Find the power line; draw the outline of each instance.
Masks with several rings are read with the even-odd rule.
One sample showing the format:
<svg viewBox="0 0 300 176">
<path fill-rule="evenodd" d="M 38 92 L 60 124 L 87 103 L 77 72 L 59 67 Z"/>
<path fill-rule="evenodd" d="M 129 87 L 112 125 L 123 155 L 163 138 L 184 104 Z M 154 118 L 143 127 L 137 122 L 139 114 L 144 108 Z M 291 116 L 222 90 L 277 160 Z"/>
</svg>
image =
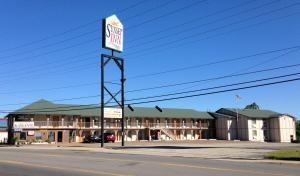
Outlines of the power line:
<svg viewBox="0 0 300 176">
<path fill-rule="evenodd" d="M 126 77 L 129 79 L 134 79 L 147 77 L 159 75 L 175 72 L 189 70 L 207 66 L 209 66 L 224 63 L 237 61 L 247 59 L 253 57 L 270 54 L 288 50 L 296 49 L 300 49 L 300 45 L 296 45 L 298 46 L 295 46 L 284 48 L 272 50 L 266 51 L 261 52 L 244 56 L 228 59 L 223 59 L 216 61 L 211 62 L 203 64 L 196 65 L 174 69 L 167 70 L 165 71 L 150 73 Z"/>
<path fill-rule="evenodd" d="M 160 75 L 169 73 L 187 70 L 194 69 L 202 67 L 214 65 L 223 63 L 232 62 L 249 58 L 261 55 L 264 55 L 279 52 L 287 50 L 297 49 L 300 48 L 300 45 L 299 45 L 297 46 L 296 46 L 280 49 L 263 52 L 253 54 L 230 59 L 226 59 L 212 62 L 188 67 L 183 67 L 181 68 L 168 70 L 160 72 L 145 74 L 138 75 L 134 76 L 130 76 L 126 78 L 128 79 L 135 79 L 148 77 Z M 42 68 L 38 68 L 37 70 L 29 72 L 23 72 L 21 78 L 28 77 L 27 73 L 33 73 L 39 70 L 46 70 Z M 59 72 L 57 71 L 49 71 L 44 74 Z M 76 71 L 78 71 L 73 68 L 70 72 Z M 87 65 L 91 65 L 93 66 L 95 64 L 87 64 Z M 68 72 L 70 71 L 66 71 L 64 68 L 64 72 Z M 87 67 L 84 65 L 83 64 L 83 68 Z M 81 59 L 78 61 L 81 62 Z M 41 75 L 40 73 L 39 76 Z M 6 76 L 1 76 L 4 77 Z M 10 81 L 12 80 L 11 78 Z"/>
<path fill-rule="evenodd" d="M 157 72 L 132 76 L 127 77 L 128 80 L 143 78 L 151 76 L 155 76 L 169 73 L 182 71 L 194 69 L 203 67 L 208 66 L 224 63 L 236 61 L 245 59 L 258 56 L 270 54 L 284 51 L 296 49 L 300 49 L 300 45 L 295 45 L 297 46 L 292 46 L 290 47 L 272 50 L 266 51 L 261 52 L 244 56 L 228 59 L 224 59 L 216 61 L 203 64 L 186 67 L 179 68 L 160 72 Z M 159 86 L 155 87 L 152 87 L 149 89 L 148 88 L 144 89 L 138 89 L 130 91 L 126 91 L 128 92 L 132 92 L 144 90 L 150 90 L 153 89 L 167 87 L 165 86 Z M 76 87 L 82 87 L 82 84 L 77 85 L 67 86 L 62 86 L 67 88 Z M 64 69 L 64 72 L 68 72 L 79 71 L 73 68 L 69 71 Z M 18 91 L 16 92 L 23 93 L 30 92 L 30 90 L 25 90 L 27 91 Z M 0 94 L 11 94 L 8 92 L 0 92 Z M 96 85 L 95 81 L 92 83 L 85 83 L 87 84 L 91 84 Z M 49 73 L 56 73 L 58 71 L 53 71 Z M 57 88 L 50 88 L 49 90 L 54 90 Z M 93 64 L 87 64 L 93 66 L 97 63 Z M 87 69 L 88 67 L 86 66 L 82 69 Z M 46 90 L 48 89 L 42 89 L 42 91 L 48 91 Z M 23 78 L 27 76 L 23 74 Z M 62 87 L 58 87 L 59 90 Z M 37 91 L 39 90 L 34 90 Z"/>
<path fill-rule="evenodd" d="M 137 17 L 139 17 L 146 14 L 156 10 L 159 8 L 165 7 L 166 6 L 177 1 L 178 0 L 170 0 L 162 4 L 157 5 L 159 6 L 152 7 L 140 13 L 138 13 L 134 15 L 127 17 L 124 18 L 123 21 L 127 21 Z"/>
<path fill-rule="evenodd" d="M 41 66 L 48 66 L 54 64 L 61 63 L 59 64 L 68 63 L 74 63 L 74 61 L 79 62 L 86 60 L 88 58 L 80 58 L 83 56 L 92 55 L 90 54 L 95 54 L 95 57 L 98 50 L 92 50 L 81 54 L 69 57 L 67 57 L 63 59 L 61 59 L 57 61 L 57 60 L 54 62 L 48 62 L 32 66 L 20 68 L 16 71 L 25 71 L 28 69 L 26 68 L 30 68 L 34 67 L 34 68 L 38 67 L 38 69 L 34 69 L 34 70 L 38 70 L 41 69 Z M 8 72 L 3 72 L 1 73 L 0 74 L 2 75 Z M 72 60 L 75 58 L 79 58 L 81 59 Z M 67 61 L 73 61 L 71 62 L 65 62 Z M 44 69 L 48 67 L 43 67 Z M 62 66 L 64 66 L 63 64 Z M 28 72 L 24 72 L 26 73 Z"/>
<path fill-rule="evenodd" d="M 125 93 L 134 92 L 143 91 L 164 88 L 177 86 L 190 84 L 202 82 L 206 81 L 219 80 L 221 79 L 235 77 L 240 76 L 253 74 L 260 73 L 277 70 L 282 69 L 295 67 L 299 67 L 300 66 L 300 62 L 299 64 L 296 64 L 284 66 L 272 68 L 259 70 L 248 72 L 236 74 L 234 74 L 223 76 L 215 77 L 204 79 L 192 81 L 177 83 L 173 84 L 169 84 L 158 86 L 151 87 L 147 88 L 137 89 L 129 91 L 128 91 Z"/>
<path fill-rule="evenodd" d="M 81 36 L 86 34 L 81 34 L 81 35 L 73 37 L 72 38 L 57 42 L 58 43 L 65 42 L 67 40 L 73 39 L 78 37 L 82 37 Z M 50 45 L 46 45 L 39 48 L 41 48 L 46 47 L 54 45 L 52 44 Z M 170 3 L 169 0 L 167 3 L 161 5 L 166 5 Z M 11 56 L 11 57 L 16 55 L 19 54 L 21 54 L 21 53 L 19 53 L 12 55 Z M 97 30 L 96 31 L 94 30 L 90 32 L 96 32 Z M 87 34 L 90 33 L 89 31 Z M 10 56 L 5 56 L 8 57 Z M 38 47 L 37 49 L 39 49 Z M 23 52 L 22 55 L 23 54 L 24 54 Z M 41 56 L 40 54 L 39 56 Z"/>
<path fill-rule="evenodd" d="M 290 49 L 293 49 L 298 47 L 300 46 L 295 46 L 293 47 L 285 48 L 283 49 L 275 50 L 259 53 L 252 55 L 244 56 L 232 59 L 218 61 L 194 66 L 181 68 L 177 69 L 169 70 L 161 72 L 154 73 L 148 74 L 144 74 L 136 76 L 128 77 L 130 79 L 136 79 L 141 77 L 145 77 L 159 75 L 174 72 L 187 70 L 191 69 L 196 68 L 207 66 L 221 63 L 234 61 L 236 60 L 245 59 L 250 57 L 254 57 L 260 55 L 269 54 L 274 52 L 278 52 Z M 33 73 L 39 70 L 45 70 L 42 68 L 37 69 L 37 70 L 29 72 L 23 72 L 22 77 L 20 78 L 25 78 L 31 75 L 26 75 L 26 74 L 31 73 Z M 76 67 L 74 67 L 70 70 L 69 71 L 64 69 L 64 73 L 69 72 L 79 71 L 74 68 L 78 68 Z M 85 65 L 84 66 L 83 68 L 79 67 L 79 69 L 88 69 L 85 67 L 89 65 L 93 66 L 98 63 L 94 63 Z M 59 70 L 57 71 L 49 71 L 44 74 L 46 74 L 59 72 Z M 9 79 L 10 82 L 13 79 Z M 41 75 L 40 73 L 39 76 Z M 16 78 L 15 80 L 17 80 Z"/>
<path fill-rule="evenodd" d="M 197 1 L 187 5 L 173 10 L 163 14 L 150 19 L 144 21 L 140 23 L 127 27 L 126 31 L 137 28 L 138 27 L 140 27 L 146 24 L 159 19 L 164 18 L 166 17 L 182 11 L 187 9 L 190 8 L 194 7 L 199 4 L 202 3 L 206 2 L 208 0 L 199 0 L 201 1 Z"/>
<path fill-rule="evenodd" d="M 76 47 L 90 43 L 94 42 L 102 38 L 96 37 L 98 38 L 89 39 L 83 42 L 81 42 L 65 47 L 53 50 L 39 54 L 33 56 L 17 59 L 15 60 L 2 63 L 0 63 L 0 65 L 5 65 L 18 62 L 23 61 L 23 62 L 28 60 L 26 59 L 31 59 L 46 55 L 47 55 L 57 52 L 65 50 Z"/>
<path fill-rule="evenodd" d="M 188 98 L 196 97 L 200 96 L 209 95 L 222 93 L 235 91 L 240 90 L 248 89 L 253 88 L 267 86 L 272 85 L 285 83 L 290 82 L 299 81 L 300 79 L 300 78 L 294 78 L 296 79 L 292 79 L 280 81 L 268 83 L 260 84 L 249 86 L 242 87 L 238 88 L 229 89 L 218 91 L 210 92 L 206 93 L 196 94 L 186 96 L 182 96 L 170 98 L 161 99 L 148 101 L 132 103 L 128 104 L 125 105 L 133 105 L 142 104 L 158 102 L 173 100 L 183 99 Z"/>
<path fill-rule="evenodd" d="M 127 100 L 125 101 L 128 102 L 138 100 L 149 99 L 163 97 L 177 95 L 189 93 L 192 93 L 206 90 L 217 89 L 222 88 L 235 86 L 240 85 L 252 83 L 264 81 L 275 79 L 288 77 L 293 76 L 300 75 L 300 72 L 296 73 L 283 75 L 272 77 L 265 78 L 261 79 L 257 79 L 255 80 L 242 82 L 217 86 L 206 88 L 193 90 L 187 91 L 178 92 L 174 93 L 162 94 L 153 96 L 149 96 L 145 97 L 135 98 Z"/>
<path fill-rule="evenodd" d="M 70 47 L 74 47 L 82 44 L 84 43 L 79 43 L 78 45 L 76 44 L 75 46 L 71 46 L 66 48 L 58 49 L 60 50 L 54 50 L 56 51 L 54 52 L 59 51 L 70 48 Z M 39 56 L 46 54 L 46 55 L 50 53 L 48 52 L 46 53 L 45 53 L 38 55 Z M 89 42 L 90 42 L 94 40 L 93 38 L 92 40 L 86 41 Z M 13 62 L 9 62 L 9 63 L 13 63 L 16 61 L 11 61 Z M 288 6 L 284 7 L 282 8 L 288 8 L 286 7 Z M 290 6 L 295 5 L 295 4 L 294 4 L 293 4 Z M 53 53 L 53 51 L 49 52 L 52 53 Z M 7 63 L 2 63 L 5 64 L 9 64 Z M 37 56 L 33 56 L 36 57 L 37 57 Z M 24 59 L 23 57 L 22 60 Z M 296 2 L 296 6 L 297 4 Z M 289 5 L 288 7 L 290 7 Z"/>
<path fill-rule="evenodd" d="M 142 39 L 144 39 L 150 37 L 154 37 L 152 36 L 165 32 L 169 32 L 169 31 L 188 24 L 193 23 L 196 21 L 206 18 L 222 13 L 226 12 L 233 9 L 238 8 L 240 7 L 256 1 L 258 0 L 250 0 L 231 7 L 229 8 L 223 9 L 204 16 L 198 17 L 194 19 L 190 20 L 180 24 L 177 24 L 173 26 L 171 26 L 165 29 L 148 34 L 141 36 L 138 38 L 130 40 L 128 40 L 128 44 L 129 43 Z"/>
<path fill-rule="evenodd" d="M 249 70 L 258 66 L 260 66 L 269 62 L 274 62 L 274 61 L 279 59 L 285 56 L 298 51 L 300 50 L 300 48 L 296 48 L 295 50 L 290 50 L 284 53 L 274 57 L 268 58 L 270 59 L 264 60 L 265 61 L 259 63 L 246 68 L 242 69 L 238 71 L 236 71 L 228 75 L 229 76 L 240 73 L 241 72 L 243 72 Z M 191 86 L 181 89 L 177 90 L 177 91 L 189 89 L 195 87 L 199 85 L 200 84 L 196 84 L 196 85 Z M 212 79 L 210 82 L 213 81 Z"/>
<path fill-rule="evenodd" d="M 75 39 L 80 38 L 87 35 L 101 31 L 100 29 L 96 29 L 98 30 L 93 30 L 80 34 L 76 36 L 71 37 L 60 41 L 49 44 L 43 45 L 43 46 L 28 50 L 17 53 L 10 55 L 4 56 L 0 56 L 0 58 L 8 58 L 29 53 L 32 53 L 36 51 L 37 50 L 50 47 L 53 46 L 64 43 L 68 41 L 74 40 Z M 157 7 L 144 11 L 139 14 L 133 16 L 143 15 L 157 9 Z M 160 8 L 174 2 L 174 0 L 170 0 L 172 1 L 168 1 L 168 2 L 161 5 L 158 7 Z M 126 21 L 130 18 L 125 18 L 125 22 Z M 131 18 L 133 17 L 132 15 Z"/>
<path fill-rule="evenodd" d="M 77 87 L 82 87 L 94 85 L 98 85 L 101 83 L 99 82 L 93 82 L 89 83 L 79 84 L 66 86 L 56 87 L 51 88 L 39 89 L 25 90 L 21 91 L 5 92 L 0 92 L 0 95 L 10 94 L 23 93 L 37 92 L 48 91 L 59 90 L 63 89 L 67 89 Z M 26 104 L 28 103 L 23 103 Z M 1 104 L 0 106 L 2 106 Z"/>
<path fill-rule="evenodd" d="M 9 48 L 2 50 L 0 50 L 0 52 L 4 52 L 13 50 L 25 47 L 30 46 L 34 44 L 54 38 L 65 35 L 66 34 L 88 26 L 97 22 L 99 22 L 102 20 L 98 19 L 96 20 L 94 20 L 81 25 L 79 25 L 73 28 L 71 28 L 67 30 L 50 36 L 46 37 L 33 41 L 20 45 L 15 47 Z M 138 2 L 131 5 L 123 9 L 116 11 L 116 13 L 122 13 L 128 10 L 136 7 L 148 1 L 144 0 L 141 0 L 143 1 L 138 1 Z"/>
<path fill-rule="evenodd" d="M 126 91 L 126 93 L 142 91 L 156 89 L 160 88 L 171 87 L 181 85 L 192 84 L 190 83 L 201 82 L 211 80 L 223 79 L 226 78 L 240 76 L 252 74 L 260 73 L 264 72 L 277 70 L 282 69 L 295 67 L 300 66 L 300 62 L 299 64 L 290 65 L 279 67 L 272 68 L 260 70 L 256 70 L 256 71 L 242 73 L 240 74 L 223 76 L 210 78 L 199 80 L 187 82 L 180 83 L 174 84 L 164 85 L 162 86 L 152 87 L 141 89 L 132 90 Z M 81 97 L 66 98 L 62 99 L 50 100 L 53 102 L 64 101 L 68 100 L 83 99 L 99 97 L 100 95 L 98 94 L 96 95 L 92 95 Z M 7 104 L 4 104 L 0 105 L 0 106 L 19 105 L 28 104 L 32 102 L 28 102 L 26 103 Z M 65 87 L 61 87 L 58 89 L 68 88 L 72 88 L 71 86 L 67 86 Z M 83 84 L 79 86 L 85 86 L 90 84 Z M 91 84 L 101 84 L 97 82 L 93 83 Z M 39 91 L 37 90 L 32 90 L 35 91 Z M 54 89 L 51 90 L 55 90 L 55 87 Z M 129 101 L 128 99 L 127 101 Z"/>
<path fill-rule="evenodd" d="M 169 98 L 160 99 L 147 101 L 130 103 L 125 105 L 133 105 L 151 103 L 165 101 L 175 100 L 201 96 L 207 95 L 216 94 L 234 91 L 239 90 L 249 89 L 251 88 L 262 87 L 272 85 L 285 83 L 290 82 L 299 81 L 300 79 L 300 78 L 295 78 L 293 79 L 283 80 L 279 81 L 266 83 L 253 85 L 242 87 L 235 88 L 222 90 L 218 91 L 208 92 L 199 94 L 195 94 L 191 95 L 181 96 Z M 30 113 L 49 112 L 69 111 L 80 110 L 95 109 L 99 109 L 99 107 L 85 107 L 87 108 L 69 109 L 61 109 L 54 111 L 40 111 L 40 109 L 28 109 L 22 112 L 23 111 L 17 111 L 16 113 L 20 114 L 23 113 Z M 12 113 L 12 111 L 7 111 L 1 110 L 0 112 L 5 113 Z M 91 106 L 89 105 L 77 105 L 77 107 L 80 106 Z M 47 109 L 56 109 L 54 108 L 44 108 Z M 65 108 L 69 108 L 71 106 L 66 106 Z M 108 106 L 111 107 L 118 107 L 116 106 Z M 241 83 L 235 83 L 238 84 L 243 84 Z M 58 107 L 60 108 L 64 108 L 65 107 Z"/>
<path fill-rule="evenodd" d="M 188 28 L 188 31 L 197 30 L 201 27 L 202 27 L 213 24 L 219 22 L 224 22 L 224 20 L 238 16 L 242 14 L 250 12 L 266 6 L 279 2 L 281 0 L 276 0 L 254 7 L 249 8 L 251 9 L 244 10 L 240 12 L 220 18 L 219 18 L 215 20 L 198 25 L 191 27 Z M 146 44 L 152 43 L 161 40 L 175 36 L 179 34 L 185 33 L 187 31 L 185 28 L 184 30 L 178 31 L 174 33 L 169 34 L 164 36 L 160 36 L 159 38 L 148 41 L 143 42 L 139 43 L 135 43 L 134 45 L 131 45 L 125 49 L 129 49 L 133 48 L 137 46 L 142 46 Z M 233 25 L 234 24 L 229 24 L 217 28 L 217 29 L 222 28 Z M 206 31 L 198 34 L 204 34 L 211 31 L 212 30 L 210 30 Z M 187 22 L 185 22 L 182 26 L 182 23 L 179 27 L 185 26 Z M 199 19 L 202 19 L 206 17 L 208 16 L 206 16 L 201 18 Z M 195 20 L 193 20 L 193 23 L 195 23 Z M 246 20 L 241 20 L 244 22 Z M 209 14 L 208 17 L 210 16 Z M 247 20 L 249 19 L 245 19 Z M 173 27 L 172 29 L 174 29 Z M 170 33 L 169 31 L 168 33 Z"/>
<path fill-rule="evenodd" d="M 71 48 L 88 43 L 92 42 L 96 40 L 98 40 L 98 38 L 94 38 L 96 39 L 90 39 L 86 41 L 76 44 L 66 48 L 62 48 L 58 49 L 48 52 L 33 56 L 25 58 L 18 59 L 16 60 L 3 63 L 1 64 L 0 62 L 0 65 L 4 65 L 12 63 L 17 63 L 15 62 L 23 61 L 26 59 L 32 59 L 32 58 L 41 56 L 50 54 L 56 52 Z M 15 54 L 8 56 L 4 56 L 0 57 L 1 58 L 9 57 L 13 57 L 19 55 L 19 54 L 23 54 L 31 52 L 33 52 L 37 49 L 39 49 L 55 45 L 56 44 L 62 43 L 67 41 L 72 40 L 76 38 L 78 38 L 88 34 L 93 33 L 97 31 L 94 30 L 83 34 L 77 35 L 79 36 L 72 37 L 68 39 L 51 44 L 46 45 L 32 50 L 30 50 L 23 52 Z M 160 8 L 171 3 L 171 0 L 170 2 L 162 4 L 163 5 L 158 8 Z M 146 11 L 142 14 L 147 13 L 151 11 L 155 9 L 150 9 Z M 187 8 L 180 8 L 180 10 L 184 10 L 184 9 L 188 8 L 189 5 L 185 7 Z M 190 5 L 193 5 L 197 4 L 200 2 L 196 2 L 192 4 Z M 171 12 L 170 14 L 167 15 L 171 15 Z M 202 1 L 207 1 L 205 0 L 204 0 Z M 150 21 L 148 20 L 147 20 L 148 22 Z M 173 0 L 172 2 L 174 2 Z M 159 19 L 158 17 L 157 19 Z"/>
<path fill-rule="evenodd" d="M 90 66 L 93 66 L 95 69 L 98 63 L 99 65 L 99 62 L 91 62 L 93 63 L 89 63 L 84 65 L 78 65 L 71 67 L 70 67 L 67 69 L 63 68 L 63 70 L 60 69 L 62 69 L 61 67 L 58 71 L 56 68 L 56 70 L 44 72 L 43 74 L 41 73 L 35 76 L 38 77 L 39 77 L 43 75 L 44 74 L 51 75 L 49 74 L 58 73 L 66 73 L 77 72 L 79 71 L 88 69 L 91 70 Z M 28 77 L 30 77 L 33 75 L 20 75 L 22 76 L 14 79 L 12 79 L 10 78 L 6 80 L 2 80 L 1 82 L 3 82 L 15 80 L 21 80 Z"/>
<path fill-rule="evenodd" d="M 138 2 L 131 5 L 123 9 L 119 10 L 114 13 L 118 14 L 123 13 L 128 10 L 134 8 L 143 4 L 147 2 L 146 0 L 140 0 L 142 1 L 138 1 Z"/>
<path fill-rule="evenodd" d="M 75 36 L 59 41 L 49 44 L 44 45 L 36 48 L 24 51 L 10 55 L 2 56 L 0 56 L 0 60 L 2 58 L 7 58 L 14 57 L 19 55 L 23 55 L 28 53 L 32 53 L 36 51 L 37 50 L 43 49 L 46 48 L 60 44 L 64 43 L 68 41 L 74 40 L 75 39 L 80 38 L 89 34 L 95 33 L 98 32 L 99 34 L 100 29 L 95 30 L 89 31 L 79 35 Z"/>
<path fill-rule="evenodd" d="M 124 57 L 137 54 L 145 51 L 157 48 L 164 47 L 168 45 L 183 41 L 189 39 L 193 38 L 200 35 L 210 32 L 211 32 L 228 27 L 230 27 L 233 25 L 239 24 L 244 22 L 248 20 L 250 20 L 266 15 L 271 14 L 275 12 L 293 7 L 300 4 L 300 3 L 294 3 L 289 5 L 275 9 L 265 12 L 261 13 L 257 15 L 253 16 L 240 20 L 227 24 L 221 26 L 208 30 L 194 34 L 179 38 L 179 39 L 174 40 L 166 42 L 165 43 L 150 47 L 147 48 L 142 50 L 132 52 L 123 56 Z"/>
<path fill-rule="evenodd" d="M 73 64 L 89 61 L 89 60 L 97 58 L 94 56 L 92 57 L 88 57 L 75 60 L 62 63 L 65 65 L 53 65 L 56 63 L 52 63 L 46 66 L 52 65 L 52 66 L 51 68 L 46 70 L 47 67 L 39 67 L 36 69 L 28 71 L 24 70 L 17 70 L 20 72 L 13 72 L 14 74 L 8 73 L 7 74 L 9 75 L 1 75 L 0 78 L 5 78 L 12 77 L 20 75 L 19 74 L 24 77 L 25 76 L 26 78 L 29 74 L 30 77 L 30 74 L 35 73 L 44 74 L 39 72 L 40 71 L 46 71 L 47 75 L 50 72 L 52 72 L 48 70 L 55 69 L 59 68 L 64 67 L 64 72 L 66 67 L 67 69 L 66 65 L 69 66 Z M 78 65 L 81 66 L 83 65 Z M 65 61 L 64 59 L 63 61 Z M 18 73 L 16 74 L 14 73 Z M 27 75 L 24 75 L 25 74 Z"/>
<path fill-rule="evenodd" d="M 264 24 L 290 17 L 295 15 L 299 15 L 300 13 L 300 12 L 295 12 L 297 13 L 290 13 L 290 14 L 274 18 L 269 19 L 256 23 L 237 28 L 224 32 L 219 33 L 209 36 L 182 43 L 179 41 L 172 43 L 166 43 L 149 48 L 147 48 L 139 51 L 142 51 L 140 52 L 135 52 L 128 54 L 131 55 L 138 55 L 141 53 L 147 53 L 147 52 L 151 51 L 151 53 L 149 54 L 152 54 L 154 52 L 150 50 L 152 50 L 156 49 L 158 51 L 163 51 L 161 52 L 168 50 L 175 49 L 179 47 L 181 47 L 185 45 L 190 45 L 194 43 L 199 43 L 197 42 L 221 36 L 223 35 L 242 30 L 252 28 L 250 27 L 255 27 L 259 25 L 264 25 Z M 171 44 L 175 44 L 175 46 L 170 46 L 168 45 L 173 45 Z M 142 55 L 145 56 L 145 54 Z M 166 47 L 167 45 L 167 49 Z M 131 59 L 133 59 L 132 57 Z M 181 44 L 178 44 L 179 43 Z"/>
<path fill-rule="evenodd" d="M 49 52 L 47 53 L 43 53 L 45 54 L 49 54 Z M 38 56 L 42 56 L 40 55 L 42 54 L 38 55 Z M 6 64 L 8 63 L 4 63 L 2 64 Z M 68 46 L 67 50 L 69 48 Z M 78 46 L 77 44 L 76 46 Z M 11 61 L 10 63 L 12 63 Z M 51 53 L 52 53 L 52 52 L 51 51 Z M 23 57 L 23 59 L 24 59 L 24 58 Z"/>
</svg>

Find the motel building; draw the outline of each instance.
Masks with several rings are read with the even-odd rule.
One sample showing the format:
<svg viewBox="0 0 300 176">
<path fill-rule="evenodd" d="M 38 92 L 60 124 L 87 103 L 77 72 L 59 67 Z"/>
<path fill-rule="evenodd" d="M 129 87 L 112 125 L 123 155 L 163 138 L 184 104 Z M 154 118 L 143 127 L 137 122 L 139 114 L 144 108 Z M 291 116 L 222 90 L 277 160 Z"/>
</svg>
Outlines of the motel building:
<svg viewBox="0 0 300 176">
<path fill-rule="evenodd" d="M 100 107 L 90 106 L 84 106 L 61 104 L 55 104 L 46 100 L 40 100 L 7 115 L 8 119 L 9 134 L 9 138 L 17 137 L 21 141 L 29 143 L 37 141 L 55 142 L 56 143 L 83 142 L 84 138 L 91 135 L 100 135 L 101 125 L 99 119 L 101 112 Z M 190 109 L 182 109 L 162 108 L 162 112 L 155 108 L 134 107 L 133 111 L 125 107 L 125 141 L 162 140 L 194 140 L 215 138 L 214 129 L 214 118 L 208 112 L 201 112 Z M 105 117 L 104 124 L 105 132 L 109 132 L 115 134 L 117 142 L 121 140 L 121 119 Z"/>
<path fill-rule="evenodd" d="M 285 114 L 281 114 L 273 111 L 267 110 L 243 109 L 222 108 L 214 113 L 209 113 L 216 118 L 216 138 L 223 140 L 241 140 L 248 141 L 271 142 L 291 142 L 296 140 L 296 118 L 290 115 Z"/>
<path fill-rule="evenodd" d="M 7 119 L 3 118 L 0 118 L 0 144 L 5 143 L 6 143 L 8 138 L 7 125 Z"/>
<path fill-rule="evenodd" d="M 215 112 L 202 112 L 190 109 L 163 108 L 159 110 L 155 108 L 135 107 L 133 109 L 125 108 L 125 141 L 138 141 L 169 140 L 196 140 L 207 139 L 230 140 L 256 141 L 259 142 L 289 142 L 296 140 L 295 117 L 267 110 L 238 109 L 222 108 Z M 8 121 L 8 132 L 9 140 L 15 137 L 24 142 L 29 143 L 38 141 L 58 143 L 83 142 L 85 137 L 92 135 L 100 135 L 101 125 L 99 119 L 101 112 L 100 107 L 81 105 L 56 104 L 46 100 L 40 100 L 7 115 Z M 116 138 L 116 142 L 121 141 L 121 119 L 105 117 L 104 122 L 104 131 L 115 134 Z"/>
</svg>

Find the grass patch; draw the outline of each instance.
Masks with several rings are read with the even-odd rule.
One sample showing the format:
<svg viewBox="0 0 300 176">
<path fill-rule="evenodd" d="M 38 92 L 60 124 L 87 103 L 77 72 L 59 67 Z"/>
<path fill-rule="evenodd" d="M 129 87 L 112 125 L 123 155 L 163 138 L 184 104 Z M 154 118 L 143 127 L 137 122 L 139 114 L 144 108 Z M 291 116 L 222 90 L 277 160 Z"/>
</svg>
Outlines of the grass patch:
<svg viewBox="0 0 300 176">
<path fill-rule="evenodd" d="M 265 158 L 271 159 L 284 160 L 291 160 L 300 161 L 300 149 L 290 149 L 286 150 L 281 150 L 268 153 L 265 156 Z"/>
</svg>

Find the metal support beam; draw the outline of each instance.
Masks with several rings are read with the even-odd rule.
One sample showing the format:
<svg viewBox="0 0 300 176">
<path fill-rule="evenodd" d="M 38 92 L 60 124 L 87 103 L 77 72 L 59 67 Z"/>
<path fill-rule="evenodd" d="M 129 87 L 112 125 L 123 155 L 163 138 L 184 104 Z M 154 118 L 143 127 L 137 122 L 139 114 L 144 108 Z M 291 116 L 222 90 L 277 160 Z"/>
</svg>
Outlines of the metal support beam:
<svg viewBox="0 0 300 176">
<path fill-rule="evenodd" d="M 124 73 L 124 61 L 122 58 L 121 63 L 121 85 L 122 83 L 121 88 L 121 101 L 122 107 L 121 105 L 122 111 L 122 123 L 121 121 L 122 125 L 122 146 L 126 145 L 124 143 L 124 135 L 125 137 L 124 130 L 124 112 L 125 114 L 124 107 L 125 106 L 124 103 L 125 100 L 124 95 L 125 97 L 124 92 L 124 84 L 125 80 Z"/>
<path fill-rule="evenodd" d="M 122 110 L 122 118 L 121 122 L 122 128 L 122 146 L 124 146 L 124 135 L 125 137 L 124 128 L 124 107 L 125 105 L 124 100 L 125 102 L 124 93 L 124 84 L 125 80 L 124 75 L 124 59 L 120 58 L 114 56 L 114 52 L 113 50 L 111 55 L 101 54 L 101 147 L 104 147 L 104 120 L 105 116 L 104 111 L 105 106 L 111 101 L 114 100 Z M 109 63 L 110 60 L 113 60 L 116 65 L 117 65 L 121 72 L 121 80 L 120 78 L 121 85 L 121 89 L 115 94 L 111 93 L 111 92 L 105 85 L 105 83 L 109 83 L 110 82 L 105 82 L 105 65 Z M 108 101 L 105 104 L 105 99 L 104 92 L 106 91 L 110 97 Z M 121 100 L 118 100 L 117 97 L 121 92 Z"/>
<path fill-rule="evenodd" d="M 104 94 L 104 68 L 105 64 L 104 59 L 105 59 L 103 55 L 101 55 L 101 147 L 104 147 L 104 103 L 105 99 Z M 99 120 L 100 122 L 100 119 Z"/>
</svg>

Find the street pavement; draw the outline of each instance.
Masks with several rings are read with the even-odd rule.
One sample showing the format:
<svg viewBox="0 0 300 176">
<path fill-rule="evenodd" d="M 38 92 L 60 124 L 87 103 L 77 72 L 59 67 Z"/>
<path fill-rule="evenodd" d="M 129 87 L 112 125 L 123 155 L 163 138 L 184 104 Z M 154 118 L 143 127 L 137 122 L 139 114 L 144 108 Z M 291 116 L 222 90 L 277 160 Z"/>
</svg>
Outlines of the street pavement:
<svg viewBox="0 0 300 176">
<path fill-rule="evenodd" d="M 115 153 L 111 152 L 112 149 L 102 149 L 95 147 L 91 150 L 94 145 L 90 145 L 90 149 L 82 149 L 78 146 L 73 147 L 69 147 L 54 149 L 50 147 L 0 147 L 0 175 L 7 176 L 69 176 L 104 175 L 111 175 L 115 176 L 132 175 L 140 175 L 145 176 L 149 175 L 168 176 L 184 175 L 187 176 L 191 175 L 216 176 L 251 176 L 256 175 L 279 176 L 298 176 L 300 172 L 300 164 L 285 164 L 273 163 L 273 164 L 258 162 L 245 162 L 241 159 L 237 161 L 225 160 L 220 160 L 215 158 L 168 156 L 161 155 L 161 156 L 148 155 L 144 149 L 145 154 Z M 180 154 L 181 148 L 168 150 L 175 150 Z M 126 151 L 130 150 L 135 150 L 134 148 L 128 149 L 117 149 Z M 151 144 L 148 146 L 162 146 L 161 144 L 157 145 Z M 118 147 L 115 143 L 112 147 Z M 139 145 L 130 145 L 133 147 Z M 196 149 L 201 151 L 201 148 Z M 167 144 L 165 146 L 171 146 Z"/>
</svg>

